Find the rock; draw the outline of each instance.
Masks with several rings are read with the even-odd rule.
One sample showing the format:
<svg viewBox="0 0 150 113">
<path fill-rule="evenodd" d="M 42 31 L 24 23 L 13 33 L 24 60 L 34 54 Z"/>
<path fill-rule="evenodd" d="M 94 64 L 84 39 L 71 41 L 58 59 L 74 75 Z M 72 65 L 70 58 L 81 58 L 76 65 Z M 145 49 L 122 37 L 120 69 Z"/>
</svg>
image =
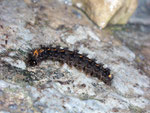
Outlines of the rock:
<svg viewBox="0 0 150 113">
<path fill-rule="evenodd" d="M 139 24 L 150 25 L 150 0 L 139 0 L 138 2 L 138 6 L 135 12 L 131 18 L 130 18 L 129 22 L 133 24 Z"/>
<path fill-rule="evenodd" d="M 115 14 L 110 21 L 111 24 L 126 24 L 128 21 L 130 17 L 133 13 L 135 10 L 137 6 L 137 0 L 128 0 L 124 1 L 123 5 L 121 7 Z"/>
<path fill-rule="evenodd" d="M 35 112 L 38 113 L 37 110 L 36 111 L 32 105 L 32 100 L 29 96 L 27 91 L 26 91 L 21 87 L 16 84 L 9 83 L 2 80 L 0 80 L 0 92 L 2 92 L 2 95 L 0 95 L 0 112 L 3 113 L 10 113 L 10 111 L 17 112 L 26 112 L 31 113 Z"/>
<path fill-rule="evenodd" d="M 137 6 L 137 0 L 125 0 L 127 1 L 121 0 L 117 0 L 113 1 L 109 0 L 78 0 L 73 0 L 73 4 L 82 9 L 89 17 L 92 21 L 102 28 L 104 28 L 108 23 L 115 24 L 126 24 L 129 18 L 135 10 Z"/>
<path fill-rule="evenodd" d="M 48 113 L 92 113 L 108 113 L 112 112 L 125 113 L 135 112 L 137 111 L 141 113 L 141 111 L 149 112 L 150 98 L 150 78 L 145 73 L 141 73 L 140 70 L 135 67 L 135 62 L 136 54 L 123 44 L 119 42 L 115 35 L 106 29 L 101 31 L 93 25 L 82 16 L 80 20 L 77 15 L 72 12 L 73 7 L 69 5 L 57 3 L 57 0 L 32 0 L 31 4 L 26 0 L 26 2 L 19 0 L 0 0 L 0 22 L 1 26 L 0 31 L 0 50 L 0 104 L 0 112 L 9 112 L 11 111 L 16 112 L 41 113 L 39 112 Z M 105 64 L 104 67 L 109 67 L 114 77 L 111 86 L 107 86 L 101 81 L 96 78 L 87 75 L 81 71 L 74 68 L 75 67 L 70 68 L 67 64 L 63 65 L 59 65 L 59 63 L 49 60 L 43 61 L 34 67 L 29 67 L 25 62 L 29 51 L 41 45 L 47 46 L 51 44 L 63 47 L 67 47 L 71 50 L 79 50 L 80 53 L 88 54 L 88 58 L 93 58 L 97 60 L 96 62 Z M 124 39 L 121 40 L 127 39 L 122 42 L 131 41 L 132 47 L 138 41 L 137 44 L 143 43 L 144 36 L 148 37 L 148 34 L 143 33 L 143 36 L 136 30 L 133 34 L 130 26 L 130 29 L 123 31 L 120 30 L 118 35 Z M 5 45 L 5 34 L 8 34 L 8 43 Z M 142 41 L 137 39 L 141 39 L 142 36 Z"/>
<path fill-rule="evenodd" d="M 4 57 L 6 58 L 2 58 L 0 59 L 6 62 L 7 62 L 13 66 L 23 69 L 27 68 L 26 67 L 25 62 L 21 60 L 15 60 L 9 57 Z"/>
</svg>

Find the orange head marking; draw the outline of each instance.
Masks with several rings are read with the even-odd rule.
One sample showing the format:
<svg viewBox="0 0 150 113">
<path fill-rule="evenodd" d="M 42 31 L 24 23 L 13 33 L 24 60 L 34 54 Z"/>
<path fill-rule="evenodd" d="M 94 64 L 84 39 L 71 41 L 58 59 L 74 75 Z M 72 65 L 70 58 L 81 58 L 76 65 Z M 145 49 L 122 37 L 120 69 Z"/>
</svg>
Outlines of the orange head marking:
<svg viewBox="0 0 150 113">
<path fill-rule="evenodd" d="M 84 56 L 81 55 L 78 57 L 82 58 Z"/>
<path fill-rule="evenodd" d="M 39 52 L 41 53 L 45 50 L 42 49 L 41 48 Z"/>
<path fill-rule="evenodd" d="M 36 49 L 33 54 L 33 56 L 38 57 L 39 54 L 37 49 Z"/>
</svg>

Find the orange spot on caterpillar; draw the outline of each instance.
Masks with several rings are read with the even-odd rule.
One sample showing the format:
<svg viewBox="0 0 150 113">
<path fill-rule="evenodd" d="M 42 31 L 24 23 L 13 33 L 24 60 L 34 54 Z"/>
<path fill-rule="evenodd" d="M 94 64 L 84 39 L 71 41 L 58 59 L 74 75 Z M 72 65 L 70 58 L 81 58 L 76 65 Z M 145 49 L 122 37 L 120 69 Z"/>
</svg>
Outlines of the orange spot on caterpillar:
<svg viewBox="0 0 150 113">
<path fill-rule="evenodd" d="M 64 52 L 64 50 L 59 51 L 62 52 Z"/>
<path fill-rule="evenodd" d="M 101 65 L 97 64 L 96 64 L 97 67 Z"/>
<path fill-rule="evenodd" d="M 41 53 L 45 50 L 42 49 L 40 49 L 39 52 Z"/>
<path fill-rule="evenodd" d="M 33 54 L 34 56 L 38 57 L 39 54 L 37 49 L 36 49 Z"/>
<path fill-rule="evenodd" d="M 112 77 L 111 73 L 110 75 L 108 75 L 109 78 L 113 78 Z"/>
<path fill-rule="evenodd" d="M 52 51 L 56 51 L 58 49 L 52 49 Z"/>
</svg>

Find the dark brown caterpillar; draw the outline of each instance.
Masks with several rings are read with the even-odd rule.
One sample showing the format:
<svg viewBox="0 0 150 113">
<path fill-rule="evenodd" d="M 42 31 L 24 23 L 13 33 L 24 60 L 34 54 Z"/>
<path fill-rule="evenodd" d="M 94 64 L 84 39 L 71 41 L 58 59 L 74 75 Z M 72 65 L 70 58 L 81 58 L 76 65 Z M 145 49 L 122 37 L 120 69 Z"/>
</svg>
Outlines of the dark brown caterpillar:
<svg viewBox="0 0 150 113">
<path fill-rule="evenodd" d="M 86 54 L 79 54 L 77 50 L 73 51 L 71 51 L 67 48 L 61 49 L 60 46 L 54 47 L 53 46 L 45 47 L 41 46 L 41 48 L 38 48 L 33 50 L 28 54 L 28 58 L 27 62 L 29 65 L 30 66 L 34 66 L 41 62 L 41 61 L 49 59 L 53 61 L 58 61 L 62 64 L 66 63 L 67 64 L 72 67 L 73 66 L 80 70 L 83 70 L 86 74 L 90 74 L 91 76 L 96 77 L 101 80 L 108 85 L 111 85 L 111 82 L 113 78 L 113 75 L 110 74 L 110 70 L 109 68 L 105 68 L 104 69 L 103 64 L 95 62 L 95 59 L 89 59 Z"/>
</svg>

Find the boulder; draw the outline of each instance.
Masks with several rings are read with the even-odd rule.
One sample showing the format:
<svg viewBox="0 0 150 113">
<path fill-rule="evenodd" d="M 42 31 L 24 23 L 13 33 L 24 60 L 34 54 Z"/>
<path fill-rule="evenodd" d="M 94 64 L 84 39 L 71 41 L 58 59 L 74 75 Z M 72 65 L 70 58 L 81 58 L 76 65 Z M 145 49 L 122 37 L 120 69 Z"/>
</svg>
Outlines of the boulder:
<svg viewBox="0 0 150 113">
<path fill-rule="evenodd" d="M 129 18 L 135 10 L 137 6 L 137 0 L 125 0 L 127 1 L 121 0 L 89 0 L 73 0 L 73 4 L 85 12 L 90 19 L 96 24 L 100 27 L 103 28 L 109 23 L 114 24 L 126 24 Z"/>
</svg>

